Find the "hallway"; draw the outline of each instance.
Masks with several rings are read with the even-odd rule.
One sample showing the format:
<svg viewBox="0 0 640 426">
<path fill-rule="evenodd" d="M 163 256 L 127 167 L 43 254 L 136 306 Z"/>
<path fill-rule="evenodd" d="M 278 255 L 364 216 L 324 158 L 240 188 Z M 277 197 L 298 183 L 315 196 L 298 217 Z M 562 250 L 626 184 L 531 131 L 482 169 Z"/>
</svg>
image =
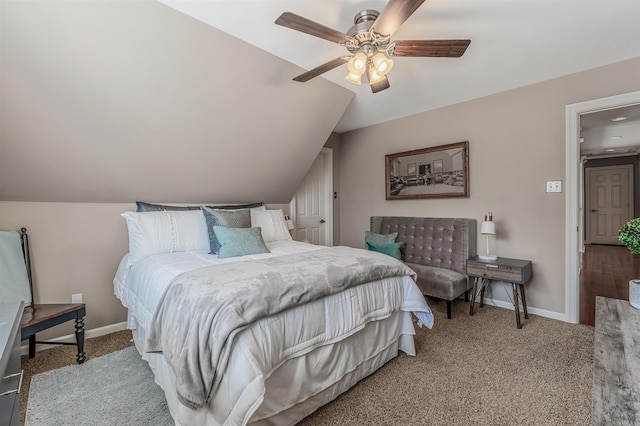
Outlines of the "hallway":
<svg viewBox="0 0 640 426">
<path fill-rule="evenodd" d="M 599 245 L 585 245 L 585 251 L 582 257 L 582 268 L 580 274 L 580 323 L 595 326 L 595 296 L 603 296 L 611 298 L 629 300 L 628 282 L 632 279 L 640 279 L 640 255 L 633 255 L 625 246 Z"/>
</svg>

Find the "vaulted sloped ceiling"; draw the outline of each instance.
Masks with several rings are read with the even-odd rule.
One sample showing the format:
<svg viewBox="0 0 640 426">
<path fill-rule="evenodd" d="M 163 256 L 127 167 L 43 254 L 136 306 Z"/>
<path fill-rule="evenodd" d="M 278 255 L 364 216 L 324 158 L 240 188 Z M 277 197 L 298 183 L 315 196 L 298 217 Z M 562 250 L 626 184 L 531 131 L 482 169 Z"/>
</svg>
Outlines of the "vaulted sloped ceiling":
<svg viewBox="0 0 640 426">
<path fill-rule="evenodd" d="M 302 69 L 155 1 L 116 2 L 112 1 L 65 2 L 61 1 L 1 1 L 0 6 L 0 201 L 129 202 L 139 199 L 162 202 L 288 202 L 353 97 L 353 93 L 324 79 L 305 85 L 290 81 Z"/>
</svg>

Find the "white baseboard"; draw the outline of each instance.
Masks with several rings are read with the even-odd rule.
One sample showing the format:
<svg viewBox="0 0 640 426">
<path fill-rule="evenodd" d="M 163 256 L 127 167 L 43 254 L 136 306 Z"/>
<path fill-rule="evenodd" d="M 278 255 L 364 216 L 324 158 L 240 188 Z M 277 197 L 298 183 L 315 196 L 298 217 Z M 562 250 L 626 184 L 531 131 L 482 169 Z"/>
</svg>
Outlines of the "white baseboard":
<svg viewBox="0 0 640 426">
<path fill-rule="evenodd" d="M 567 322 L 567 318 L 566 314 L 546 310 L 528 306 L 527 309 L 528 313 L 556 320 Z M 514 305 L 510 302 L 494 299 L 489 299 L 485 297 L 484 304 L 511 310 L 513 311 L 515 310 Z M 522 305 L 520 305 L 520 310 L 522 316 Z M 476 310 L 478 306 L 478 302 L 476 300 Z"/>
<path fill-rule="evenodd" d="M 85 339 L 101 336 L 126 329 L 126 321 L 119 323 L 113 324 L 89 330 L 85 330 Z M 47 340 L 51 342 L 68 342 L 75 343 L 75 334 L 71 334 Z M 42 345 L 37 343 L 36 348 L 36 352 L 46 349 L 52 348 L 61 345 L 49 344 Z M 28 342 L 26 339 L 27 344 L 21 346 L 21 351 L 22 355 L 28 355 Z"/>
</svg>

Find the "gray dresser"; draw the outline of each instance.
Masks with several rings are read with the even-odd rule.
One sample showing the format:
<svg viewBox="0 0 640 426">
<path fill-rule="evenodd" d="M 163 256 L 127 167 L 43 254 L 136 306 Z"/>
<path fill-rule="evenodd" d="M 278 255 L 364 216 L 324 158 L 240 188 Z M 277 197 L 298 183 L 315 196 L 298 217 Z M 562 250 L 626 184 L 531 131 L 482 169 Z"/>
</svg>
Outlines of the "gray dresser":
<svg viewBox="0 0 640 426">
<path fill-rule="evenodd" d="M 632 307 L 628 301 L 608 298 L 597 296 L 596 301 L 593 396 L 592 409 L 592 424 L 600 426 L 632 426 L 640 424 L 640 311 Z"/>
<path fill-rule="evenodd" d="M 23 302 L 6 303 L 0 304 L 0 418 L 0 426 L 4 426 L 8 425 L 15 426 L 19 425 L 20 419 L 20 390 L 22 379 L 20 344 L 20 326 L 23 310 Z"/>
</svg>

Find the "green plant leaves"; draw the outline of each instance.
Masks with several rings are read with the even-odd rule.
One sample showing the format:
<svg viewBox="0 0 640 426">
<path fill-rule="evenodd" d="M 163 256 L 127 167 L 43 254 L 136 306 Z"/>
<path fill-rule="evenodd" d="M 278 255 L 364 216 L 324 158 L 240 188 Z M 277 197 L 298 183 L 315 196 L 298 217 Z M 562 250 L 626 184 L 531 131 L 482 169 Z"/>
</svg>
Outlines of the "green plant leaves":
<svg viewBox="0 0 640 426">
<path fill-rule="evenodd" d="M 618 234 L 620 242 L 624 245 L 634 254 L 640 254 L 640 218 L 635 218 L 628 222 L 620 229 Z"/>
</svg>

